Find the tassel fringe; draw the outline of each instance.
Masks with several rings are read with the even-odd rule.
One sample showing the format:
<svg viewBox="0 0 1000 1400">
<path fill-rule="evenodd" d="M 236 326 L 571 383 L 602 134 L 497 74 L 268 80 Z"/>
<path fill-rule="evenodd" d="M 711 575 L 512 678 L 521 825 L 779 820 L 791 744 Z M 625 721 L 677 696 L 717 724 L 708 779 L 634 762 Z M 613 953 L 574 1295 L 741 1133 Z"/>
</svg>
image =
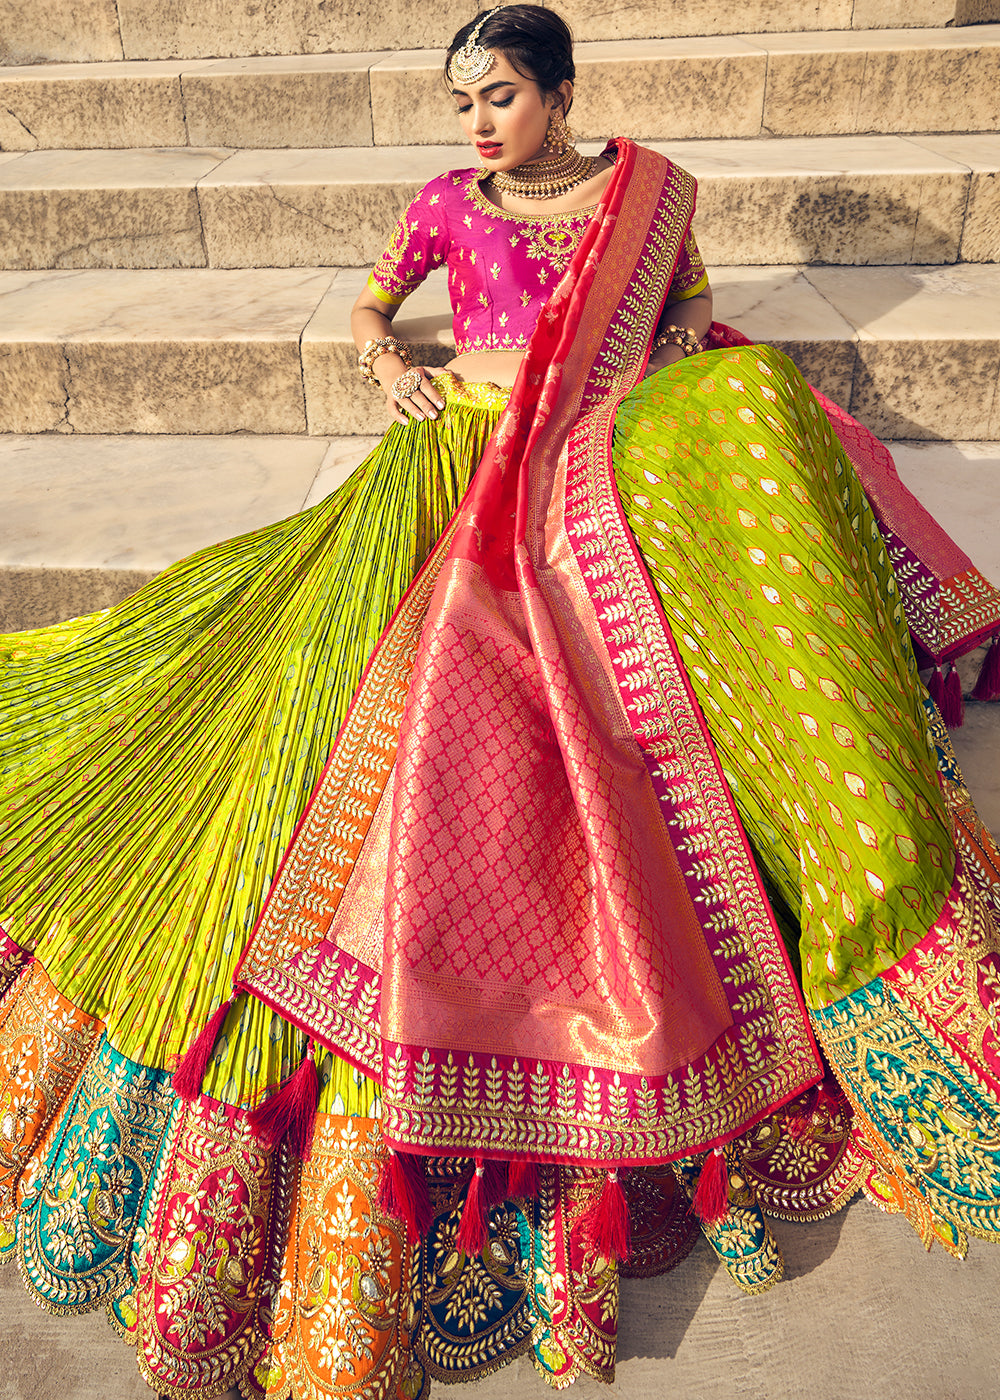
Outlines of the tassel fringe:
<svg viewBox="0 0 1000 1400">
<path fill-rule="evenodd" d="M 611 1170 L 607 1174 L 599 1196 L 580 1219 L 578 1227 L 581 1238 L 599 1257 L 612 1261 L 624 1262 L 628 1257 L 630 1248 L 630 1226 L 628 1204 L 617 1170 Z"/>
<path fill-rule="evenodd" d="M 723 1149 L 717 1146 L 705 1158 L 692 1201 L 692 1208 L 701 1221 L 707 1225 L 717 1224 L 728 1214 L 728 1172 Z"/>
<path fill-rule="evenodd" d="M 514 1198 L 528 1200 L 537 1198 L 540 1184 L 537 1164 L 529 1160 L 514 1160 L 510 1162 L 508 1173 L 508 1195 Z"/>
<path fill-rule="evenodd" d="M 939 710 L 943 709 L 944 685 L 944 677 L 940 666 L 936 665 L 927 682 L 927 690 L 932 699 Z"/>
<path fill-rule="evenodd" d="M 992 636 L 989 648 L 984 659 L 975 685 L 971 693 L 971 698 L 977 701 L 1000 701 L 1000 631 Z"/>
<path fill-rule="evenodd" d="M 254 1133 L 265 1146 L 274 1150 L 283 1139 L 287 1139 L 290 1150 L 302 1160 L 307 1160 L 311 1152 L 319 1090 L 319 1078 L 315 1063 L 315 1042 L 310 1042 L 308 1053 L 292 1076 L 249 1114 L 249 1123 Z"/>
<path fill-rule="evenodd" d="M 469 1184 L 456 1238 L 457 1247 L 471 1257 L 478 1257 L 485 1247 L 488 1236 L 487 1208 L 485 1184 L 485 1168 L 481 1158 L 475 1158 L 475 1169 Z"/>
<path fill-rule="evenodd" d="M 414 1244 L 429 1232 L 434 1216 L 421 1161 L 413 1155 L 390 1150 L 387 1160 L 383 1164 L 378 1185 L 377 1202 L 381 1210 L 389 1217 L 405 1225 L 407 1238 L 410 1244 Z"/>
<path fill-rule="evenodd" d="M 508 1178 L 507 1165 L 501 1160 L 489 1159 L 484 1162 L 483 1188 L 485 1204 L 487 1209 L 500 1204 L 508 1197 Z"/>
<path fill-rule="evenodd" d="M 964 719 L 964 704 L 959 674 L 955 666 L 951 665 L 944 683 L 943 696 L 941 707 L 942 718 L 949 729 L 955 729 L 962 727 Z"/>
<path fill-rule="evenodd" d="M 235 999 L 232 995 L 220 1006 L 185 1052 L 172 1078 L 173 1088 L 178 1097 L 191 1104 L 200 1096 L 208 1064 L 228 1013 L 234 1004 Z"/>
</svg>

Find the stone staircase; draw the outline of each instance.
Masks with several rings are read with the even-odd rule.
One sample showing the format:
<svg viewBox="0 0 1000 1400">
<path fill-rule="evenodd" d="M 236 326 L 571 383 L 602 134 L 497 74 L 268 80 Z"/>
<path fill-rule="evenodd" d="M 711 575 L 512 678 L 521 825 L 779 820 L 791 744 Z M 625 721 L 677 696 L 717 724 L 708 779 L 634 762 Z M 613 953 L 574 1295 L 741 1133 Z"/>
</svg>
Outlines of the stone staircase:
<svg viewBox="0 0 1000 1400">
<path fill-rule="evenodd" d="M 380 404 L 358 379 L 346 313 L 401 208 L 426 179 L 446 167 L 473 163 L 459 133 L 440 79 L 441 47 L 474 7 L 396 0 L 376 10 L 290 0 L 166 0 L 154 7 L 136 0 L 0 0 L 0 447 L 6 504 L 0 529 L 0 626 L 25 627 L 113 601 L 187 550 L 288 513 L 339 481 L 383 428 Z M 944 523 L 995 517 L 1000 475 L 1000 245 L 1000 0 L 754 0 L 606 6 L 595 0 L 570 0 L 562 7 L 580 39 L 574 125 L 586 146 L 617 130 L 652 143 L 699 178 L 698 237 L 712 274 L 719 317 L 791 352 L 811 380 L 889 440 L 953 445 L 901 454 L 911 481 L 927 485 L 973 461 L 961 503 L 946 492 Z M 452 353 L 445 287 L 438 275 L 407 303 L 397 322 L 428 364 L 443 363 Z M 990 539 L 977 558 L 1000 578 L 1000 549 Z"/>
</svg>

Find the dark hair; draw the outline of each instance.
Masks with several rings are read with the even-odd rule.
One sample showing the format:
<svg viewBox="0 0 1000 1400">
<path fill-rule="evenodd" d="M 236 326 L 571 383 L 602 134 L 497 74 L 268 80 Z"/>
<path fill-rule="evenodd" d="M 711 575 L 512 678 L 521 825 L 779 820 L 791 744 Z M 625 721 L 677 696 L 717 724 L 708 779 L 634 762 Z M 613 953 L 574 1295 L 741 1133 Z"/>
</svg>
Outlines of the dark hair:
<svg viewBox="0 0 1000 1400">
<path fill-rule="evenodd" d="M 503 52 L 516 71 L 536 81 L 544 93 L 554 92 L 563 81 L 575 79 L 572 33 L 564 20 L 552 10 L 536 4 L 511 4 L 500 9 L 485 22 L 476 42 L 483 47 Z M 450 81 L 448 69 L 452 57 L 466 41 L 477 24 L 489 10 L 482 10 L 475 18 L 458 30 L 447 52 L 445 63 L 445 77 Z"/>
</svg>

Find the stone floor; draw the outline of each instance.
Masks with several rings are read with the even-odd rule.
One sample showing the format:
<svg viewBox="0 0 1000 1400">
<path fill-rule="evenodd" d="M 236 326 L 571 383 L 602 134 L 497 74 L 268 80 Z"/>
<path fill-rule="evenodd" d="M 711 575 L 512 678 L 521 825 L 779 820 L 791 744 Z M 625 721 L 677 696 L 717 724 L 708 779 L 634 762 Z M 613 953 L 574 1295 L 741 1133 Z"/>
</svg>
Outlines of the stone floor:
<svg viewBox="0 0 1000 1400">
<path fill-rule="evenodd" d="M 1000 1359 L 1000 1249 L 975 1240 L 968 1260 L 955 1261 L 938 1248 L 928 1256 L 900 1217 L 886 1217 L 860 1199 L 838 1215 L 810 1226 L 779 1224 L 775 1227 L 786 1256 L 786 1279 L 758 1298 L 741 1295 L 702 1243 L 676 1273 L 660 1279 L 624 1282 L 618 1373 L 610 1390 L 587 1378 L 573 1387 L 573 1400 L 612 1396 L 627 1400 L 850 1400 L 995 1400 Z M 137 1373 L 131 1352 L 114 1336 L 99 1314 L 58 1321 L 38 1311 L 24 1294 L 15 1270 L 0 1270 L 0 1400 L 148 1400 L 150 1393 Z M 540 1400 L 549 1393 L 525 1358 L 466 1391 L 475 1400 Z"/>
</svg>

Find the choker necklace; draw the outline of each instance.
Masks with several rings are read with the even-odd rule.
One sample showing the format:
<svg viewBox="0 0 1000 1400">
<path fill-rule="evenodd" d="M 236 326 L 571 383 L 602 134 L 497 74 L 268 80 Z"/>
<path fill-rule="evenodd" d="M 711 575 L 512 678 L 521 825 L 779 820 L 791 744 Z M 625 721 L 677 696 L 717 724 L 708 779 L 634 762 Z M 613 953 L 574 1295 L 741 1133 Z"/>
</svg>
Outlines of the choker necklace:
<svg viewBox="0 0 1000 1400">
<path fill-rule="evenodd" d="M 582 156 L 575 148 L 569 147 L 566 151 L 546 160 L 516 167 L 512 170 L 492 172 L 487 176 L 497 191 L 521 198 L 532 199 L 552 198 L 566 193 L 592 176 L 598 160 Z"/>
</svg>

